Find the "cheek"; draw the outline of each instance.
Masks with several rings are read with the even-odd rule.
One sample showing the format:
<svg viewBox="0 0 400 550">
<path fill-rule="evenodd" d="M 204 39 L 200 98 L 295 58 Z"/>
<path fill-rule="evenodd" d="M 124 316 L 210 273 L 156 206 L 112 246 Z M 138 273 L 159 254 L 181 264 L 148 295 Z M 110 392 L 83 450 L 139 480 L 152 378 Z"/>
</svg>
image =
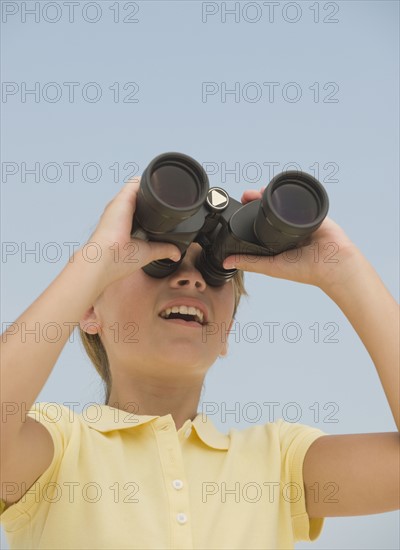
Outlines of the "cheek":
<svg viewBox="0 0 400 550">
<path fill-rule="evenodd" d="M 132 322 L 139 324 L 141 320 L 145 320 L 152 310 L 152 304 L 151 297 L 155 294 L 147 280 L 143 280 L 143 276 L 140 272 L 135 274 L 127 278 L 117 282 L 113 288 L 110 288 L 101 305 L 101 312 L 103 320 L 108 323 L 119 322 L 121 323 Z"/>
<path fill-rule="evenodd" d="M 117 355 L 120 353 L 124 355 L 131 353 L 132 349 L 137 350 L 139 345 L 146 344 L 147 340 L 144 336 L 151 335 L 151 325 L 152 321 L 149 317 L 150 305 L 142 295 L 140 301 L 137 296 L 131 294 L 128 298 L 125 294 L 124 299 L 120 300 L 116 296 L 114 301 L 103 315 L 102 322 L 102 329 L 104 341 Z"/>
<path fill-rule="evenodd" d="M 229 322 L 232 318 L 234 309 L 234 289 L 231 282 L 225 285 L 219 296 L 217 310 L 217 317 L 224 321 L 228 320 Z"/>
</svg>

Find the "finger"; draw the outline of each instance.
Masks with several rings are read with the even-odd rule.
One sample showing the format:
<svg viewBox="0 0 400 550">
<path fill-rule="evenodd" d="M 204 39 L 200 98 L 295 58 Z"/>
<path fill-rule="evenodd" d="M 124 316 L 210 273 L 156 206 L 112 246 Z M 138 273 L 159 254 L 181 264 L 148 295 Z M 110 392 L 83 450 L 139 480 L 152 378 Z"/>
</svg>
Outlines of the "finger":
<svg viewBox="0 0 400 550">
<path fill-rule="evenodd" d="M 128 188 L 131 186 L 140 186 L 141 176 L 135 176 L 133 177 L 129 178 L 121 189 L 122 191 L 124 188 Z"/>
<path fill-rule="evenodd" d="M 122 186 L 117 196 L 118 197 L 123 197 L 123 198 L 127 197 L 130 199 L 136 196 L 140 186 L 140 182 L 141 178 L 139 177 L 134 177 L 129 179 L 128 179 L 126 183 Z"/>
<path fill-rule="evenodd" d="M 267 256 L 237 255 L 235 256 L 229 256 L 224 260 L 223 265 L 225 269 L 231 269 L 235 268 L 244 271 L 262 274 L 267 276 L 291 280 L 295 280 L 293 275 L 287 268 L 286 263 L 282 257 L 278 255 L 274 256 Z"/>
<path fill-rule="evenodd" d="M 246 271 L 259 272 L 265 265 L 274 262 L 274 256 L 265 257 L 253 255 L 243 255 L 237 254 L 229 256 L 224 260 L 223 265 L 224 269 L 240 269 Z"/>
<path fill-rule="evenodd" d="M 135 210 L 138 191 L 140 186 L 140 178 L 130 178 L 123 186 L 110 202 L 106 206 L 103 214 L 107 216 L 107 220 L 111 215 L 113 219 L 117 217 L 121 219 L 132 216 Z"/>
<path fill-rule="evenodd" d="M 246 204 L 251 201 L 261 199 L 262 195 L 260 191 L 256 190 L 245 190 L 243 194 L 241 200 L 242 204 Z"/>
<path fill-rule="evenodd" d="M 179 248 L 172 244 L 168 243 L 162 243 L 154 241 L 148 241 L 147 243 L 150 248 L 150 261 L 154 261 L 156 260 L 168 258 L 175 262 L 180 260 L 181 254 Z"/>
</svg>

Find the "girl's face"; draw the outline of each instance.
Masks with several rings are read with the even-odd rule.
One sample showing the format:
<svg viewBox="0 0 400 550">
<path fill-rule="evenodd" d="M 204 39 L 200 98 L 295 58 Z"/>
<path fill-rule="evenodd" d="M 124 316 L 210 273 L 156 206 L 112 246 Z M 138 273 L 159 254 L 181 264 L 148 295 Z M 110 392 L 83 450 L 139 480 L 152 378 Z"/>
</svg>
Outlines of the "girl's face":
<svg viewBox="0 0 400 550">
<path fill-rule="evenodd" d="M 232 280 L 219 287 L 208 286 L 200 273 L 195 267 L 195 260 L 202 249 L 199 244 L 194 243 L 188 248 L 185 258 L 177 271 L 168 277 L 159 279 L 147 276 L 141 268 L 135 273 L 108 286 L 99 297 L 94 305 L 86 314 L 81 323 L 83 330 L 87 322 L 96 323 L 100 328 L 99 333 L 108 355 L 111 372 L 116 368 L 123 369 L 126 374 L 133 369 L 137 372 L 149 377 L 193 376 L 203 378 L 218 356 L 226 353 L 227 332 L 231 324 L 234 307 L 234 288 Z M 188 323 L 183 320 L 164 319 L 160 314 L 170 305 L 181 305 L 194 306 L 203 311 L 207 323 L 202 325 L 197 322 Z"/>
</svg>

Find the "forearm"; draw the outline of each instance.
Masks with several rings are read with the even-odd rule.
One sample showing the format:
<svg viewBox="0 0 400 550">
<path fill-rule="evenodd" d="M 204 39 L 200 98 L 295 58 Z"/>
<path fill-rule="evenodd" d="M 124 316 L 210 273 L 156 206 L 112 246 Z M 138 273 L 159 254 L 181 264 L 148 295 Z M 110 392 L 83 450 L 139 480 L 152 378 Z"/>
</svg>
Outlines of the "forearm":
<svg viewBox="0 0 400 550">
<path fill-rule="evenodd" d="M 45 291 L 8 328 L 2 335 L 1 345 L 1 382 L 2 434 L 18 429 L 24 421 L 21 412 L 29 410 L 46 382 L 66 342 L 86 310 L 91 306 L 100 293 L 101 267 L 86 261 L 79 250 Z M 5 415 L 13 409 L 19 413 Z M 7 423 L 3 422 L 7 415 Z"/>
<path fill-rule="evenodd" d="M 400 432 L 400 391 L 399 336 L 399 306 L 391 295 L 374 269 L 358 249 L 354 247 L 351 257 L 346 260 L 342 281 L 325 288 L 321 286 L 322 290 L 335 301 L 353 326 L 366 348 L 376 368 L 397 427 Z"/>
</svg>

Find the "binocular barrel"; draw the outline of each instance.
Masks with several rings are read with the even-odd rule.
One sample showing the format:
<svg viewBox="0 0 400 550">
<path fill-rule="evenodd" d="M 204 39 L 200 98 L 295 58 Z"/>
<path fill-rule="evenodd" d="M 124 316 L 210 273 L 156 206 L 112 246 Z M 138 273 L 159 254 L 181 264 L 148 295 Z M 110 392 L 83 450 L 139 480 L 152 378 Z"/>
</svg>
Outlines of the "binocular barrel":
<svg viewBox="0 0 400 550">
<path fill-rule="evenodd" d="M 300 242 L 300 238 L 310 236 L 321 224 L 327 214 L 329 201 L 326 191 L 314 177 L 307 173 L 295 171 L 288 171 L 279 174 L 274 177 L 264 191 L 259 210 L 254 225 L 254 232 L 261 243 L 266 245 L 275 239 L 277 244 L 275 254 L 287 250 L 290 243 Z"/>
<path fill-rule="evenodd" d="M 156 157 L 147 167 L 143 173 L 140 186 L 135 217 L 142 228 L 150 233 L 166 233 L 174 229 L 177 225 L 195 214 L 205 202 L 209 186 L 208 177 L 201 165 L 191 157 L 178 153 L 168 153 Z"/>
<path fill-rule="evenodd" d="M 174 262 L 168 259 L 153 262 L 142 269 L 149 275 L 155 277 L 165 277 L 174 272 L 180 265 L 188 247 L 193 242 L 197 242 L 204 248 L 196 265 L 209 285 L 218 286 L 233 277 L 237 270 L 225 270 L 222 266 L 223 259 L 232 254 L 275 255 L 291 248 L 301 246 L 322 223 L 328 212 L 329 202 L 326 191 L 319 181 L 309 174 L 301 171 L 289 171 L 278 174 L 270 181 L 261 198 L 244 205 L 229 196 L 226 191 L 218 187 L 209 189 L 208 177 L 202 166 L 192 158 L 184 154 L 172 152 L 160 155 L 152 160 L 142 175 L 132 227 L 131 237 L 174 243 L 180 250 L 182 255 L 180 261 Z"/>
</svg>

